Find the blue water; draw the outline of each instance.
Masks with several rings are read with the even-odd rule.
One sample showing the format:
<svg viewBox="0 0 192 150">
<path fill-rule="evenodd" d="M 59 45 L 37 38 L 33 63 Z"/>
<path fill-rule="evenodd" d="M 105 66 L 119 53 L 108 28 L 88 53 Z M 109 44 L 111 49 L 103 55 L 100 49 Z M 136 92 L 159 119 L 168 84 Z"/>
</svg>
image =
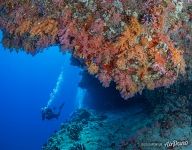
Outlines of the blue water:
<svg viewBox="0 0 192 150">
<path fill-rule="evenodd" d="M 0 150 L 40 150 L 42 146 L 53 132 L 59 128 L 60 123 L 66 120 L 70 114 L 75 109 L 76 105 L 76 97 L 78 88 L 78 84 L 81 78 L 80 74 L 80 69 L 76 67 L 70 65 L 70 55 L 60 53 L 58 47 L 51 47 L 47 49 L 42 53 L 38 54 L 34 57 L 23 52 L 15 53 L 17 52 L 10 52 L 6 50 L 0 44 Z M 53 105 L 57 107 L 64 102 L 64 109 L 61 116 L 58 120 L 44 121 L 41 120 L 41 108 L 47 105 L 51 93 L 55 87 L 59 75 L 62 71 L 64 72 L 63 79 L 60 88 L 55 96 Z M 0 35 L 0 40 L 2 37 L 2 32 Z"/>
</svg>

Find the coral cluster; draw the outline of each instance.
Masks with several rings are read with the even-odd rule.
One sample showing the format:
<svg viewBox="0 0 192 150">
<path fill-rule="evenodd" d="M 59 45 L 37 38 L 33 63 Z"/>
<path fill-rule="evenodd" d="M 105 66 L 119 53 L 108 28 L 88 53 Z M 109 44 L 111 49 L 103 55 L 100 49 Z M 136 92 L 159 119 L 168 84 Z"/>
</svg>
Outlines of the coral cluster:
<svg viewBox="0 0 192 150">
<path fill-rule="evenodd" d="M 132 0 L 109 0 L 99 0 L 93 1 L 75 0 L 71 1 L 67 0 L 15 0 L 8 0 L 6 1 L 0 1 L 0 27 L 4 33 L 3 43 L 5 47 L 18 49 L 23 48 L 27 53 L 36 54 L 41 49 L 54 44 L 60 45 L 62 51 L 70 50 L 73 56 L 83 61 L 89 73 L 96 76 L 105 87 L 109 87 L 111 81 L 116 82 L 116 89 L 118 89 L 125 100 L 133 96 L 138 92 L 142 92 L 143 88 L 152 89 L 157 87 L 168 86 L 174 82 L 180 74 L 185 74 L 185 62 L 183 57 L 184 49 L 178 41 L 174 40 L 175 34 L 183 31 L 186 27 L 186 22 L 191 22 L 191 11 L 186 8 L 191 2 L 172 0 L 160 0 L 156 1 L 150 0 L 137 0 L 133 2 Z M 187 9 L 183 18 L 183 8 Z M 189 34 L 187 39 L 191 40 L 191 35 Z M 180 23 L 180 18 L 184 19 Z"/>
<path fill-rule="evenodd" d="M 53 135 L 43 147 L 43 150 L 53 150 L 56 146 L 58 150 L 67 149 L 75 149 L 99 150 L 97 149 L 106 150 L 165 150 L 169 149 L 180 150 L 191 150 L 192 135 L 191 118 L 191 110 L 188 109 L 189 103 L 192 100 L 187 97 L 183 96 L 184 95 L 188 96 L 188 92 L 192 90 L 190 85 L 187 92 L 182 95 L 178 93 L 175 95 L 171 94 L 170 91 L 162 98 L 159 94 L 158 100 L 163 100 L 164 102 L 159 105 L 155 108 L 153 113 L 151 113 L 149 117 L 145 111 L 134 106 L 139 104 L 130 105 L 132 109 L 125 109 L 127 110 L 120 109 L 113 111 L 115 112 L 105 110 L 104 112 L 92 110 L 77 110 L 75 113 L 75 118 L 72 122 L 79 125 L 84 118 L 79 115 L 83 112 L 89 112 L 90 114 L 86 124 L 82 126 L 82 130 L 79 134 L 79 139 L 77 140 L 71 139 L 68 133 L 67 128 L 71 125 L 71 121 L 66 122 L 62 125 L 60 130 Z M 174 141 L 183 142 L 183 144 L 176 145 L 171 145 Z M 174 100 L 178 98 L 178 102 Z M 106 117 L 101 117 L 104 115 Z M 147 109 L 151 109 L 150 107 Z"/>
</svg>

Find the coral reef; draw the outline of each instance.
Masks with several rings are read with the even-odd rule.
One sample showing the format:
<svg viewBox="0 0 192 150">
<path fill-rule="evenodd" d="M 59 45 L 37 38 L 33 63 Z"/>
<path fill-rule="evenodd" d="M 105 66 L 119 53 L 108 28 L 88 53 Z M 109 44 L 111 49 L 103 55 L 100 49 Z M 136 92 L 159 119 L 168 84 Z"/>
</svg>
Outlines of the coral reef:
<svg viewBox="0 0 192 150">
<path fill-rule="evenodd" d="M 148 123 L 146 120 L 146 116 L 145 114 L 141 114 L 136 120 L 135 118 L 130 116 L 137 116 L 143 110 L 137 110 L 137 108 L 134 110 L 128 110 L 119 112 L 97 112 L 92 110 L 88 110 L 82 109 L 76 111 L 68 122 L 62 124 L 60 130 L 53 135 L 43 147 L 44 150 L 52 150 L 56 146 L 60 149 L 79 149 L 90 149 L 94 150 L 99 149 L 105 150 L 103 149 L 112 149 L 117 148 L 119 147 L 119 143 L 123 137 L 126 138 L 127 136 L 131 136 L 136 130 L 142 127 Z M 71 139 L 67 128 L 73 124 L 80 125 L 81 125 L 82 129 L 79 133 L 79 138 L 78 140 L 74 139 Z M 82 112 L 89 113 L 90 116 L 85 118 L 81 116 Z M 134 125 L 132 124 L 135 124 L 134 129 L 130 128 Z M 83 122 L 87 122 L 85 123 L 83 125 Z M 144 124 L 139 124 L 142 122 Z"/>
<path fill-rule="evenodd" d="M 104 150 L 150 150 L 154 149 L 159 150 L 173 149 L 176 150 L 190 150 L 192 141 L 191 116 L 191 110 L 188 110 L 189 102 L 185 97 L 181 96 L 179 100 L 176 102 L 174 97 L 169 96 L 169 99 L 165 100 L 167 102 L 160 105 L 155 108 L 153 113 L 149 114 L 144 111 L 139 109 L 136 107 L 128 110 L 124 110 L 120 109 L 112 112 L 105 111 L 105 112 L 81 109 L 77 110 L 69 122 L 66 122 L 62 125 L 60 130 L 50 137 L 49 141 L 43 146 L 43 150 L 52 150 L 56 145 L 59 149 L 81 149 L 79 150 L 88 149 L 95 150 L 99 149 Z M 82 111 L 90 114 L 88 118 L 86 118 L 86 123 L 82 126 L 82 130 L 79 132 L 79 136 L 78 140 L 70 138 L 67 129 L 72 123 L 78 125 L 83 123 L 80 120 L 84 121 L 85 117 L 81 117 Z M 177 142 L 174 146 L 173 142 Z"/>
<path fill-rule="evenodd" d="M 70 123 L 67 128 L 67 133 L 70 139 L 75 140 L 73 141 L 78 141 L 79 139 L 80 133 L 82 130 L 84 126 L 85 125 L 87 124 L 90 118 L 90 113 L 87 111 L 83 109 L 81 109 L 77 112 L 74 112 L 72 116 L 71 117 Z"/>
<path fill-rule="evenodd" d="M 9 0 L 5 1 L 0 1 L 0 27 L 3 31 L 3 46 L 17 50 L 22 49 L 27 52 L 34 55 L 44 48 L 54 44 L 61 45 L 61 52 L 67 49 L 72 53 L 74 57 L 83 61 L 89 73 L 96 76 L 100 81 L 104 87 L 110 86 L 111 81 L 116 82 L 116 87 L 120 92 L 122 97 L 125 99 L 132 97 L 137 93 L 141 93 L 145 88 L 149 89 L 153 89 L 164 86 L 168 86 L 175 82 L 179 75 L 185 73 L 185 62 L 183 56 L 191 51 L 186 51 L 184 42 L 191 43 L 191 27 L 188 22 L 191 22 L 191 6 L 190 1 L 166 0 L 160 0 L 156 1 L 150 0 L 136 0 L 138 1 L 126 0 L 122 1 L 118 0 L 106 0 L 88 1 L 76 0 L 72 1 L 66 0 L 25 0 Z M 184 41 L 176 39 L 177 35 Z"/>
<path fill-rule="evenodd" d="M 70 146 L 70 150 L 85 150 L 85 146 L 84 145 L 79 143 L 75 143 L 71 148 Z"/>
</svg>

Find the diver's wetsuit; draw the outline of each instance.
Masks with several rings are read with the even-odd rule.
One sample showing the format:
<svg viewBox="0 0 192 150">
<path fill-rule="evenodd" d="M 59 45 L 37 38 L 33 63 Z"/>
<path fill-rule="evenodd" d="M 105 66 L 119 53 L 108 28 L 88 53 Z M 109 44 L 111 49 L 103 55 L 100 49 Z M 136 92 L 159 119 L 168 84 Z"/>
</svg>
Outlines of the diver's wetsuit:
<svg viewBox="0 0 192 150">
<path fill-rule="evenodd" d="M 62 109 L 64 105 L 65 104 L 62 104 L 59 109 L 59 112 L 58 113 L 54 113 L 52 109 L 47 107 L 43 108 L 42 111 L 42 120 L 50 120 L 56 118 L 57 120 L 60 115 Z"/>
</svg>

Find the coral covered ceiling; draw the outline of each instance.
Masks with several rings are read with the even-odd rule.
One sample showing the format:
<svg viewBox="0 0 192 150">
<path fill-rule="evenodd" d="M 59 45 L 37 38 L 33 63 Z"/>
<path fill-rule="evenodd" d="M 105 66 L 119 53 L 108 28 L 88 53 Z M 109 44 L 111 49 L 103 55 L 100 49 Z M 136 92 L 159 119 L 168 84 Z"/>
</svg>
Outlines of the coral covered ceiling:
<svg viewBox="0 0 192 150">
<path fill-rule="evenodd" d="M 34 55 L 39 52 L 44 48 L 53 45 L 59 45 L 62 51 L 68 50 L 77 58 L 83 61 L 89 73 L 97 77 L 104 87 L 110 86 L 110 82 L 116 82 L 116 90 L 119 90 L 123 98 L 127 99 L 146 88 L 153 89 L 158 87 L 167 86 L 175 82 L 178 76 L 185 73 L 185 62 L 183 56 L 185 49 L 180 41 L 174 40 L 177 35 L 181 40 L 183 36 L 187 36 L 187 31 L 190 30 L 187 23 L 191 21 L 191 8 L 188 8 L 190 2 L 185 2 L 174 0 L 87 0 L 5 0 L 7 1 L 0 0 L 0 29 L 2 29 L 4 35 L 3 42 L 4 46 L 17 51 L 22 50 Z M 191 35 L 189 34 L 187 39 L 191 40 Z"/>
</svg>

